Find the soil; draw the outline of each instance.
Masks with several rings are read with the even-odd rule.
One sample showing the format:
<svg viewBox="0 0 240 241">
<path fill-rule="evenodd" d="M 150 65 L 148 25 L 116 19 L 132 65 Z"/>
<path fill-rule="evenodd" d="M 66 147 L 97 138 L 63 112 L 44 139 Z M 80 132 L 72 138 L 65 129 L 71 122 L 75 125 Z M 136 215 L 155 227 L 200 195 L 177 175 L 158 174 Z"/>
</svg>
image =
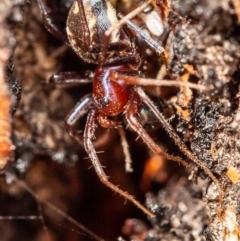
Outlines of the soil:
<svg viewBox="0 0 240 241">
<path fill-rule="evenodd" d="M 216 177 L 223 194 L 223 201 L 219 202 L 219 191 L 210 176 L 184 154 L 165 131 L 160 122 L 143 104 L 138 113 L 144 127 L 159 146 L 170 154 L 179 156 L 192 166 L 194 173 L 177 163 L 152 154 L 136 133 L 126 128 L 126 133 L 131 155 L 133 172 L 125 173 L 125 160 L 117 129 L 106 130 L 99 127 L 96 135 L 98 156 L 112 182 L 133 195 L 154 214 L 155 218 L 150 220 L 132 204 L 110 190 L 100 182 L 84 149 L 70 137 L 64 126 L 64 120 L 76 103 L 86 94 L 92 91 L 90 83 L 71 88 L 57 88 L 47 83 L 50 77 L 56 73 L 74 71 L 94 71 L 96 66 L 82 61 L 72 49 L 46 30 L 36 1 L 12 0 L 0 0 L 0 79 L 1 83 L 0 98 L 1 119 L 0 128 L 0 160 L 1 175 L 0 184 L 0 240 L 6 241 L 17 240 L 113 240 L 176 241 L 201 240 L 221 241 L 240 240 L 239 228 L 240 222 L 240 137 L 239 133 L 240 117 L 239 93 L 240 65 L 239 37 L 240 25 L 240 4 L 235 0 L 210 1 L 202 0 L 156 1 L 155 7 L 151 6 L 132 20 L 164 48 L 168 70 L 164 68 L 164 59 L 156 54 L 141 38 L 137 38 L 137 45 L 143 61 L 140 71 L 141 77 L 147 78 L 177 80 L 202 85 L 206 90 L 194 90 L 187 87 L 143 87 L 150 97 L 189 151 Z M 67 13 L 74 0 L 48 0 L 47 2 L 52 20 L 65 35 Z M 116 10 L 125 15 L 140 5 L 143 1 L 133 0 L 111 1 Z M 85 119 L 78 123 L 80 132 L 84 130 Z"/>
</svg>

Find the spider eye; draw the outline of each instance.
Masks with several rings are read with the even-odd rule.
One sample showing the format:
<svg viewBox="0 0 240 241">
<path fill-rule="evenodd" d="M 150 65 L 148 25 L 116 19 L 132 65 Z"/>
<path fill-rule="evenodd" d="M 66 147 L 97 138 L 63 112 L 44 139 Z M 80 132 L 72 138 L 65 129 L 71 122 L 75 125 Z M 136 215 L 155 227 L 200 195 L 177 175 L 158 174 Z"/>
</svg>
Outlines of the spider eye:
<svg viewBox="0 0 240 241">
<path fill-rule="evenodd" d="M 100 106 L 100 108 L 103 108 L 108 106 L 109 102 L 109 100 L 105 97 L 101 97 L 103 98 L 99 98 L 98 101 L 97 101 Z"/>
</svg>

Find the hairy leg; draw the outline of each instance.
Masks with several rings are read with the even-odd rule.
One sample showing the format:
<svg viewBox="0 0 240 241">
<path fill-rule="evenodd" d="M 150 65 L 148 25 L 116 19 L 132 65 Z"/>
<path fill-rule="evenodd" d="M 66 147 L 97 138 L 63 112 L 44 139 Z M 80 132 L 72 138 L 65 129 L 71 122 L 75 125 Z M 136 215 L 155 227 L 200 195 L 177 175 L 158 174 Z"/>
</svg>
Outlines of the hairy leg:
<svg viewBox="0 0 240 241">
<path fill-rule="evenodd" d="M 100 163 L 93 145 L 92 141 L 96 127 L 97 116 L 98 114 L 98 110 L 94 109 L 89 112 L 89 113 L 84 133 L 84 143 L 85 149 L 87 152 L 91 160 L 97 174 L 101 182 L 114 191 L 118 193 L 125 198 L 136 205 L 139 208 L 147 215 L 151 218 L 155 216 L 149 211 L 142 205 L 132 196 L 126 192 L 125 192 L 110 182 L 103 169 Z"/>
<path fill-rule="evenodd" d="M 210 177 L 217 187 L 219 192 L 219 205 L 220 203 L 219 213 L 221 213 L 221 207 L 224 195 L 223 189 L 222 188 L 218 180 L 217 179 L 209 169 L 191 152 L 189 151 L 187 147 L 173 129 L 164 117 L 158 110 L 154 104 L 140 87 L 136 87 L 136 91 L 143 101 L 150 109 L 153 112 L 160 122 L 165 130 L 179 148 L 183 153 L 195 163 Z M 133 116 L 133 120 L 134 122 L 134 118 Z"/>
</svg>

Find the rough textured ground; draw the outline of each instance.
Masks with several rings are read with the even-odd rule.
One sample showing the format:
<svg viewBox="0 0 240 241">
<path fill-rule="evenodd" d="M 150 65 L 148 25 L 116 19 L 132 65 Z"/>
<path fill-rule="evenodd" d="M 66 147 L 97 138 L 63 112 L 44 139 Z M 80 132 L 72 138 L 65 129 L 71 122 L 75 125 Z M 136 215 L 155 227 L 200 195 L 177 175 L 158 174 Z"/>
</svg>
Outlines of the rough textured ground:
<svg viewBox="0 0 240 241">
<path fill-rule="evenodd" d="M 120 140 L 115 130 L 109 130 L 98 146 L 98 150 L 103 152 L 99 156 L 111 181 L 134 195 L 143 203 L 146 192 L 146 206 L 157 215 L 155 220 L 149 220 L 129 202 L 124 206 L 124 200 L 110 191 L 99 182 L 83 149 L 70 138 L 64 127 L 64 119 L 76 102 L 85 94 L 91 91 L 91 86 L 87 85 L 72 89 L 55 89 L 44 83 L 52 74 L 62 71 L 94 70 L 95 66 L 88 65 L 79 59 L 74 52 L 45 30 L 35 1 L 15 1 L 0 1 L 0 49 L 1 53 L 0 64 L 1 96 L 7 96 L 4 108 L 8 108 L 8 102 L 12 101 L 10 112 L 13 116 L 13 122 L 9 121 L 7 111 L 0 106 L 6 125 L 2 125 L 5 143 L 8 148 L 6 152 L 1 151 L 4 157 L 1 161 L 9 155 L 9 162 L 1 177 L 0 208 L 0 240 L 91 240 L 80 229 L 36 199 L 39 197 L 50 202 L 106 240 L 116 240 L 119 235 L 128 240 L 212 240 L 217 241 L 239 240 L 239 206 L 240 149 L 239 134 L 239 79 L 240 75 L 239 64 L 239 35 L 240 7 L 237 1 L 173 0 L 171 4 L 173 11 L 167 7 L 161 13 L 164 22 L 162 26 L 150 7 L 136 18 L 135 22 L 165 48 L 169 67 L 168 75 L 162 67 L 162 60 L 139 39 L 139 49 L 145 62 L 141 70 L 143 76 L 154 78 L 178 79 L 210 86 L 211 90 L 205 92 L 166 87 L 148 88 L 149 93 L 188 148 L 218 179 L 224 191 L 222 213 L 219 213 L 218 191 L 210 178 L 200 169 L 188 180 L 190 172 L 183 167 L 159 157 L 153 156 L 141 140 L 135 141 L 137 135 L 127 130 L 134 171 L 131 175 L 124 172 L 124 156 L 121 149 Z M 146 112 L 147 123 L 143 123 L 155 141 L 170 153 L 185 157 L 161 127 L 161 123 Z M 53 18 L 64 31 L 67 13 L 72 1 L 53 1 L 48 1 Z M 140 1 L 113 1 L 114 6 L 125 15 L 138 6 Z M 12 173 L 32 188 L 37 196 L 32 197 L 18 181 L 14 181 L 8 172 Z M 157 26 L 162 29 L 162 35 L 155 36 L 151 24 L 156 17 Z M 105 130 L 100 129 L 97 137 L 101 136 Z M 10 153 L 12 148 L 11 140 L 15 147 L 13 154 Z M 3 88 L 9 83 L 10 92 Z M 12 139 L 10 138 L 11 128 L 12 123 Z M 85 123 L 80 123 L 81 130 Z"/>
</svg>

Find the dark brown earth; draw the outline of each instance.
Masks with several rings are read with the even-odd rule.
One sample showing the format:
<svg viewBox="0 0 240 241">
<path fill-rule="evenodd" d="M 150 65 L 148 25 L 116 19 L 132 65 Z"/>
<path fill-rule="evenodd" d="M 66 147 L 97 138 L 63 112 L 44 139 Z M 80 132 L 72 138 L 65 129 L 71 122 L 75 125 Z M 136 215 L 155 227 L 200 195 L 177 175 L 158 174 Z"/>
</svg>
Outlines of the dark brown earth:
<svg viewBox="0 0 240 241">
<path fill-rule="evenodd" d="M 219 210 L 219 193 L 211 179 L 199 168 L 189 179 L 190 171 L 176 163 L 152 155 L 143 142 L 130 130 L 126 131 L 133 163 L 134 172 L 130 174 L 124 172 L 124 157 L 120 143 L 120 139 L 116 130 L 108 130 L 105 139 L 100 139 L 106 130 L 100 129 L 97 138 L 101 140 L 98 148 L 100 160 L 112 182 L 135 196 L 140 202 L 145 204 L 157 217 L 153 220 L 149 220 L 133 205 L 106 188 L 98 179 L 83 148 L 70 138 L 64 127 L 64 120 L 71 109 L 80 98 L 91 91 L 91 85 L 84 85 L 71 89 L 56 89 L 45 83 L 56 72 L 94 70 L 96 66 L 86 64 L 68 47 L 48 32 L 43 25 L 41 15 L 35 1 L 11 0 L 0 0 L 0 50 L 1 112 L 5 113 L 3 120 L 9 125 L 0 124 L 0 133 L 7 133 L 4 137 L 8 150 L 12 149 L 11 141 L 15 147 L 13 153 L 1 151 L 8 162 L 2 173 L 0 181 L 0 241 L 87 240 L 96 239 L 41 202 L 44 199 L 105 240 L 123 240 L 168 241 L 209 240 L 218 241 L 239 240 L 240 210 L 240 120 L 239 91 L 240 71 L 239 67 L 240 53 L 239 49 L 240 35 L 240 4 L 235 0 L 230 1 L 183 0 L 171 2 L 171 8 L 166 7 L 163 13 L 163 5 L 159 9 L 164 19 L 164 29 L 161 36 L 155 36 L 147 26 L 146 16 L 152 16 L 152 9 L 140 14 L 134 21 L 165 48 L 169 70 L 168 75 L 162 68 L 162 61 L 152 50 L 144 51 L 148 47 L 139 39 L 139 49 L 145 62 L 141 69 L 141 75 L 150 78 L 179 79 L 209 87 L 209 91 L 198 91 L 185 88 L 155 87 L 146 90 L 189 149 L 214 175 L 218 180 L 224 193 L 221 214 Z M 157 143 L 170 154 L 181 156 L 187 163 L 192 163 L 190 159 L 186 158 L 162 128 L 160 123 L 145 109 L 147 123 L 143 122 L 144 126 Z M 48 5 L 53 19 L 64 33 L 66 19 L 72 0 L 48 0 Z M 140 1 L 113 1 L 118 12 L 126 14 L 138 6 Z M 13 121 L 3 110 L 2 103 L 6 103 L 7 108 L 11 100 L 12 106 L 9 110 Z M 25 184 L 34 191 L 34 197 L 27 191 Z M 78 125 L 81 131 L 84 127 L 84 121 Z M 164 0 L 155 2 L 164 4 Z M 8 84 L 10 92 L 5 88 Z M 1 96 L 9 96 L 6 100 Z"/>
</svg>

